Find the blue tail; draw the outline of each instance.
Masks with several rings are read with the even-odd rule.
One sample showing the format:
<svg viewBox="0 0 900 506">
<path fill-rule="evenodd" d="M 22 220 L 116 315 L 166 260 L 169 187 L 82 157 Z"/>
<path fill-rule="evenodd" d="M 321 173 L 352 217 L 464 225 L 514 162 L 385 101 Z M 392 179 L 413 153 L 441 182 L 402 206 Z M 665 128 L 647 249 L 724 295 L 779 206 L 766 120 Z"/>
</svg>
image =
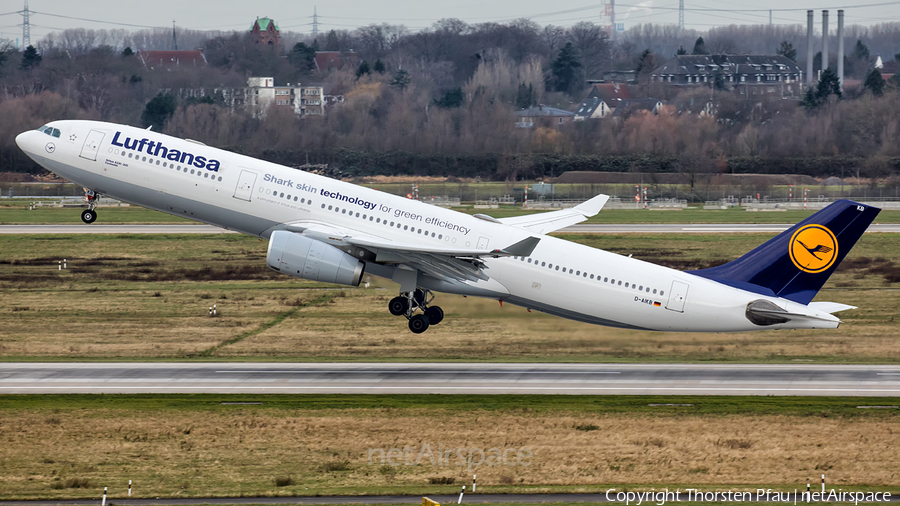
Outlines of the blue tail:
<svg viewBox="0 0 900 506">
<path fill-rule="evenodd" d="M 881 210 L 844 199 L 835 202 L 743 256 L 729 263 L 717 267 L 687 272 L 734 287 L 766 295 L 781 297 L 803 304 L 808 304 L 813 298 Z"/>
</svg>

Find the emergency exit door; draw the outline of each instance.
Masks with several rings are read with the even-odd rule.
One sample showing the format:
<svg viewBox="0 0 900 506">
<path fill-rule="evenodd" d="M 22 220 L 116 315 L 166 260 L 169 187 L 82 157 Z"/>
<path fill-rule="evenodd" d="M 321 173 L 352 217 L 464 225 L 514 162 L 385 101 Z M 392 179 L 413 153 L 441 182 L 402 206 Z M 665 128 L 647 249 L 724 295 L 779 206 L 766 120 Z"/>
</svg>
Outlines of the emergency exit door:
<svg viewBox="0 0 900 506">
<path fill-rule="evenodd" d="M 105 136 L 105 133 L 97 130 L 91 130 L 86 139 L 80 154 L 81 157 L 90 160 L 96 161 L 97 156 L 101 143 Z"/>
<path fill-rule="evenodd" d="M 688 293 L 689 285 L 680 281 L 673 281 L 668 301 L 666 305 L 666 309 L 679 312 L 683 312 L 687 294 Z"/>
<path fill-rule="evenodd" d="M 247 170 L 242 170 L 235 190 L 234 197 L 235 198 L 247 201 L 251 201 L 252 192 L 255 185 L 255 181 L 257 177 L 257 173 Z"/>
</svg>

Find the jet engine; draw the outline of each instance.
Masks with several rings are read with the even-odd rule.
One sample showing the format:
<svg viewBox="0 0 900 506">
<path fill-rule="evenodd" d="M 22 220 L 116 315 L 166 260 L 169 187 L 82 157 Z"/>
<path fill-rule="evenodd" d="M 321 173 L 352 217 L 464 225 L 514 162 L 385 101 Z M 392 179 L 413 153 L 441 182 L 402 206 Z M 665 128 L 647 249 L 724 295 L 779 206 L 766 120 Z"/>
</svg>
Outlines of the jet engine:
<svg viewBox="0 0 900 506">
<path fill-rule="evenodd" d="M 268 267 L 278 272 L 292 276 L 309 280 L 355 286 L 359 285 L 364 272 L 365 263 L 342 251 L 326 243 L 292 232 L 280 230 L 272 233 L 269 242 L 266 261 Z"/>
</svg>

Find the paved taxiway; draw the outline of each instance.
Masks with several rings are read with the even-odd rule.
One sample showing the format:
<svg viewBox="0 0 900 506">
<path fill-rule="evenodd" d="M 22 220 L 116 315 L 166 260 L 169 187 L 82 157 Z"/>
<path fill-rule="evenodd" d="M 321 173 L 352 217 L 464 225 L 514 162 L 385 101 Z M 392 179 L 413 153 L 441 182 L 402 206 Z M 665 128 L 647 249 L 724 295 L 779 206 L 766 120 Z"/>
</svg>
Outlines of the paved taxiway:
<svg viewBox="0 0 900 506">
<path fill-rule="evenodd" d="M 379 394 L 429 393 L 440 394 L 528 394 L 733 395 L 900 396 L 900 366 L 798 364 L 794 365 L 614 364 L 524 364 L 458 363 L 448 364 L 360 363 L 307 364 L 300 363 L 4 363 L 0 365 L 0 394 L 23 393 L 332 393 Z"/>
<path fill-rule="evenodd" d="M 90 225 L 0 225 L 0 234 L 85 234 L 89 233 L 106 234 L 202 234 L 237 233 L 210 225 L 114 225 L 92 224 Z M 793 224 L 579 224 L 561 230 L 562 233 L 743 233 L 768 233 L 775 234 L 788 229 Z M 867 232 L 900 233 L 900 224 L 871 224 Z"/>
</svg>

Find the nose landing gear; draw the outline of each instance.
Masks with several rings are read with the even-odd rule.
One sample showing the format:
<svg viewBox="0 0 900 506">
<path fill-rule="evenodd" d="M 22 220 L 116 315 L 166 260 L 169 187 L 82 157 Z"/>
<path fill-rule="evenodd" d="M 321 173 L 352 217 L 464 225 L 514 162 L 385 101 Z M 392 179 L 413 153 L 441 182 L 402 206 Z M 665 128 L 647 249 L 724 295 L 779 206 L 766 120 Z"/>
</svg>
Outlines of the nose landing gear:
<svg viewBox="0 0 900 506">
<path fill-rule="evenodd" d="M 84 188 L 85 196 L 85 201 L 88 205 L 88 209 L 83 211 L 81 217 L 82 221 L 87 224 L 93 223 L 97 219 L 97 214 L 95 208 L 99 199 L 100 195 L 90 189 Z"/>
<path fill-rule="evenodd" d="M 443 310 L 438 306 L 432 306 L 428 305 L 434 300 L 434 294 L 429 290 L 425 290 L 418 288 L 413 292 L 401 292 L 399 296 L 392 299 L 389 303 L 389 310 L 392 315 L 399 316 L 404 315 L 409 321 L 409 328 L 412 332 L 417 334 L 425 332 L 429 326 L 439 324 L 443 319 Z M 421 314 L 414 314 L 419 309 L 423 310 Z"/>
</svg>

